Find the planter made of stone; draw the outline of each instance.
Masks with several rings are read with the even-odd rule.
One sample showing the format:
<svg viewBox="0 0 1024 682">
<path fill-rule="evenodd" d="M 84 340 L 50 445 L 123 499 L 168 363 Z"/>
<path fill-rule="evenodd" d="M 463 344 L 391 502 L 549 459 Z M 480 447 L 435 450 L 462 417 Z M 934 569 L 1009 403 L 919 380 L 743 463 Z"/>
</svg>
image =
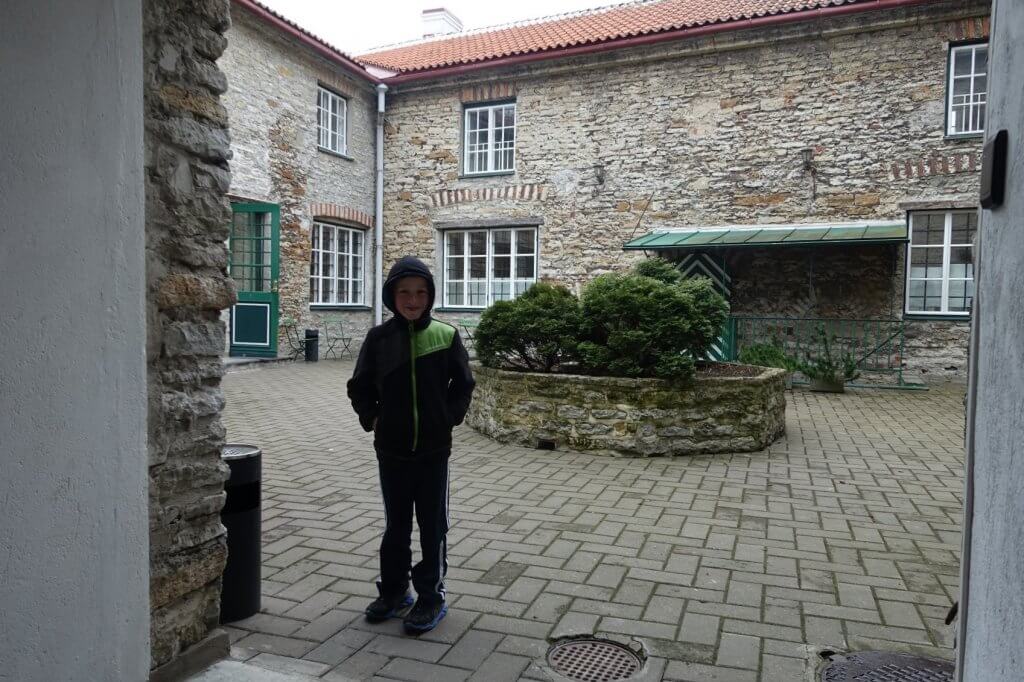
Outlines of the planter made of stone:
<svg viewBox="0 0 1024 682">
<path fill-rule="evenodd" d="M 469 426 L 501 442 L 543 449 L 565 449 L 623 456 L 680 455 L 731 452 L 749 452 L 763 449 L 785 433 L 785 369 L 757 368 L 760 372 L 752 376 L 698 376 L 691 384 L 679 387 L 662 380 L 518 372 L 489 368 L 473 363 L 477 385 L 467 419 Z"/>
</svg>

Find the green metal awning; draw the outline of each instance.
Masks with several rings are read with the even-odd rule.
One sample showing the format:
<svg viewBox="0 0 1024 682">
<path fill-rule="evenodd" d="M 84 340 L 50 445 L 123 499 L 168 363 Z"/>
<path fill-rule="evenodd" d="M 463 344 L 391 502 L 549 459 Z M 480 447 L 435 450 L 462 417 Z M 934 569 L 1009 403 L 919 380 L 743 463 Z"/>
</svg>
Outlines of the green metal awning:
<svg viewBox="0 0 1024 682">
<path fill-rule="evenodd" d="M 906 221 L 875 222 L 875 221 L 848 223 L 767 225 L 736 225 L 657 230 L 646 235 L 631 240 L 624 245 L 623 249 L 650 250 L 678 250 L 716 248 L 760 247 L 792 245 L 876 244 L 881 243 L 905 243 L 908 239 Z"/>
</svg>

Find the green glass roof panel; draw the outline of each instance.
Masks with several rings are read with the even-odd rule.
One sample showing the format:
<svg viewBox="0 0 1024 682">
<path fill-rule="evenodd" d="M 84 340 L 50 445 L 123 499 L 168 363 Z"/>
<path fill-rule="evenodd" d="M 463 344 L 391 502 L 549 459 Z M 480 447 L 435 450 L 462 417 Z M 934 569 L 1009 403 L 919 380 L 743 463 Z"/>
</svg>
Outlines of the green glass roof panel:
<svg viewBox="0 0 1024 682">
<path fill-rule="evenodd" d="M 747 244 L 758 244 L 779 243 L 794 232 L 796 230 L 774 229 L 762 229 L 744 242 Z"/>
<path fill-rule="evenodd" d="M 740 244 L 745 243 L 764 231 L 761 230 L 737 229 L 728 231 L 717 243 L 726 244 Z"/>
<path fill-rule="evenodd" d="M 684 233 L 678 232 L 667 232 L 665 233 L 657 233 L 654 239 L 646 244 L 646 246 L 667 248 L 665 247 L 674 247 L 683 245 L 695 232 L 688 232 Z"/>
<path fill-rule="evenodd" d="M 873 240 L 907 240 L 907 226 L 904 221 L 899 223 L 891 223 L 872 225 L 867 227 L 863 238 Z"/>
<path fill-rule="evenodd" d="M 720 238 L 729 233 L 729 230 L 721 229 L 723 230 L 703 230 L 691 233 L 691 236 L 686 240 L 685 245 L 690 246 L 710 244 L 716 241 Z"/>
<path fill-rule="evenodd" d="M 831 228 L 827 226 L 813 226 L 811 227 L 794 229 L 785 239 L 779 240 L 780 243 L 799 243 L 819 241 L 826 235 Z"/>
<path fill-rule="evenodd" d="M 822 236 L 822 240 L 827 241 L 854 241 L 862 239 L 867 226 L 852 226 L 850 227 L 832 227 L 828 229 L 826 233 Z"/>
<path fill-rule="evenodd" d="M 767 225 L 763 226 L 713 226 L 683 230 L 650 233 L 630 241 L 623 247 L 629 249 L 678 249 L 809 244 L 830 244 L 868 242 L 907 242 L 907 228 L 905 222 L 887 222 L 871 223 L 866 221 L 859 223 Z"/>
</svg>

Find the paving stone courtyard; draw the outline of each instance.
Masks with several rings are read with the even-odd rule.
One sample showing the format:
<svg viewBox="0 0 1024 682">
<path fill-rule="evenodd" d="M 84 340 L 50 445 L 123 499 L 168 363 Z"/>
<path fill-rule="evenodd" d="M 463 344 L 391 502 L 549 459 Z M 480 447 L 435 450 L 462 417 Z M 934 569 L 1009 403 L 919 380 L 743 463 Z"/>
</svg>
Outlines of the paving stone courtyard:
<svg viewBox="0 0 1024 682">
<path fill-rule="evenodd" d="M 962 490 L 963 388 L 935 387 L 929 391 L 853 390 L 843 395 L 787 391 L 787 435 L 762 453 L 678 458 L 624 459 L 502 446 L 464 426 L 456 430 L 451 470 L 448 592 L 451 611 L 437 629 L 418 638 L 402 635 L 400 619 L 370 626 L 360 613 L 375 592 L 378 544 L 384 518 L 370 436 L 359 428 L 344 392 L 351 361 L 275 365 L 229 372 L 224 381 L 228 441 L 256 444 L 264 450 L 263 612 L 229 627 L 233 657 L 268 669 L 330 680 L 547 680 L 543 657 L 553 638 L 592 633 L 645 647 L 647 679 L 729 682 L 790 682 L 812 679 L 819 651 L 881 648 L 951 658 L 953 631 L 942 621 L 957 592 Z"/>
</svg>

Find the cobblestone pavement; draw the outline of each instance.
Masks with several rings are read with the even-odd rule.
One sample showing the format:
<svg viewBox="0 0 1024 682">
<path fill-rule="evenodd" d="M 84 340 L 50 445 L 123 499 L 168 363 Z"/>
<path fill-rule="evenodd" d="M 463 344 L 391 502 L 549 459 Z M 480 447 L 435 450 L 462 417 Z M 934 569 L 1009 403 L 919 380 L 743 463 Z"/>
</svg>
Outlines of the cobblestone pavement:
<svg viewBox="0 0 1024 682">
<path fill-rule="evenodd" d="M 962 389 L 909 392 L 861 389 L 840 395 L 788 392 L 787 435 L 763 453 L 678 458 L 625 459 L 501 446 L 464 426 L 457 429 L 452 464 L 449 593 L 451 612 L 436 630 L 417 638 L 402 636 L 400 620 L 370 626 L 360 613 L 373 595 L 383 516 L 370 437 L 359 429 L 344 393 L 352 365 L 348 361 L 281 365 L 230 373 L 224 380 L 228 439 L 264 448 L 263 612 L 229 627 L 233 656 L 270 669 L 332 680 L 545 680 L 544 654 L 553 638 L 591 633 L 644 644 L 648 679 L 736 682 L 809 680 L 820 649 L 884 648 L 951 657 L 952 631 L 942 620 L 957 591 L 962 479 Z"/>
</svg>

